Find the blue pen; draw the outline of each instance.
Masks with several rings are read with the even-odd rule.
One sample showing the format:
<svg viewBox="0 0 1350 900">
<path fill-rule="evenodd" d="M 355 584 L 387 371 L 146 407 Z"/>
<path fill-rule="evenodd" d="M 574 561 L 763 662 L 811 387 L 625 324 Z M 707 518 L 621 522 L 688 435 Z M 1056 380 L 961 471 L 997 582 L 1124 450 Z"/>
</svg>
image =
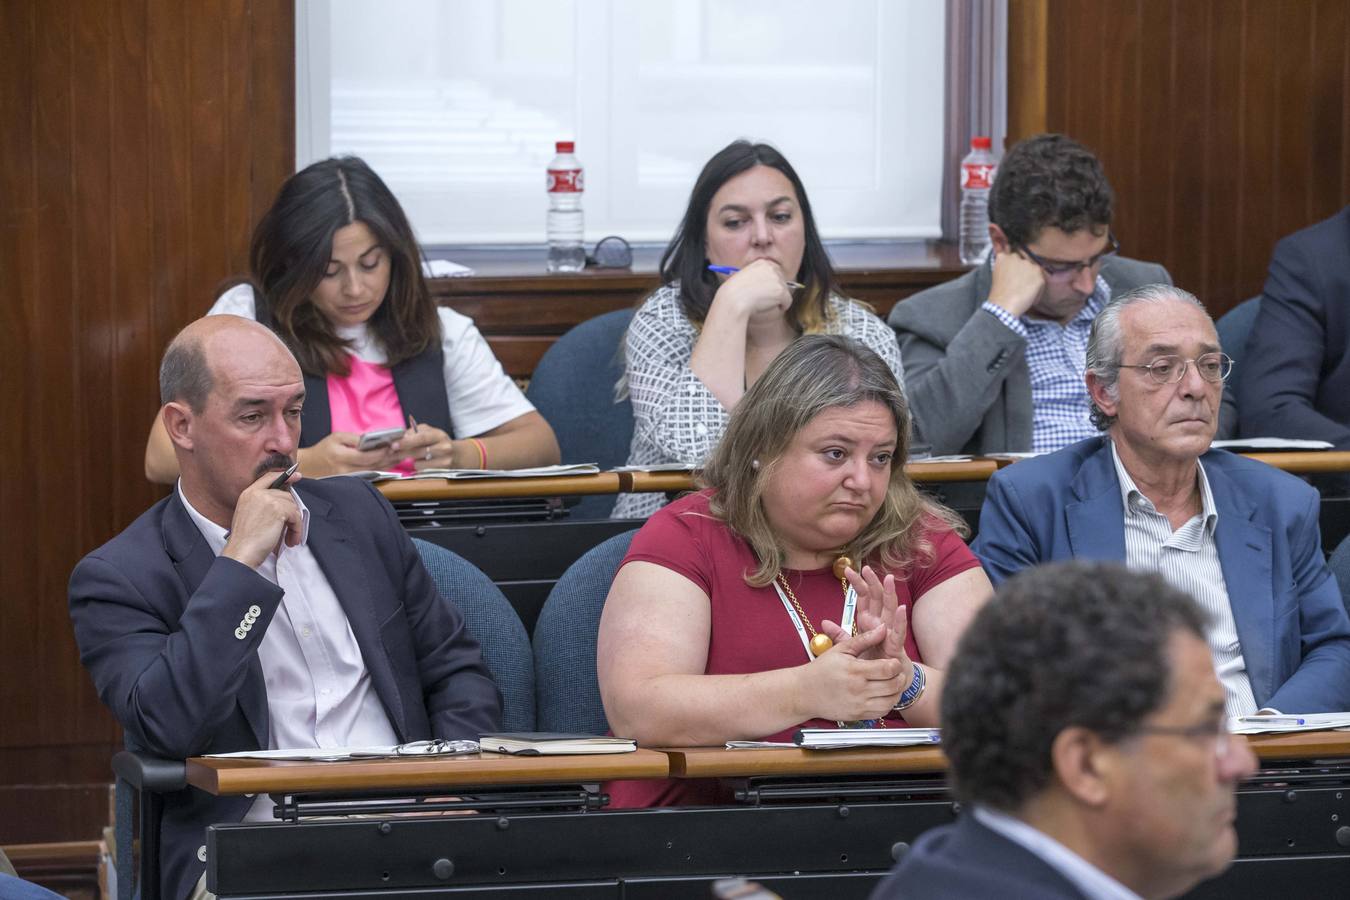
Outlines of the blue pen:
<svg viewBox="0 0 1350 900">
<path fill-rule="evenodd" d="M 708 265 L 707 269 L 715 273 L 729 275 L 737 273 L 741 270 L 736 267 L 713 265 Z M 789 288 L 800 289 L 804 288 L 803 284 L 793 281 L 784 282 Z"/>
</svg>

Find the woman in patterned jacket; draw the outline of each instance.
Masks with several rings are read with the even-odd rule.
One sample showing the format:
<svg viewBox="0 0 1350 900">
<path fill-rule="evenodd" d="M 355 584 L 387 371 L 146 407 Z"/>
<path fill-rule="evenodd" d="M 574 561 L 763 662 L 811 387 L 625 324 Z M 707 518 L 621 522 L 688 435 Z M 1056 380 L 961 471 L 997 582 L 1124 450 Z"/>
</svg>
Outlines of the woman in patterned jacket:
<svg viewBox="0 0 1350 900">
<path fill-rule="evenodd" d="M 633 405 L 635 427 L 628 463 L 637 466 L 678 463 L 701 467 L 723 434 L 730 412 L 778 353 L 804 332 L 850 335 L 878 353 L 900 381 L 903 372 L 895 333 L 865 305 L 840 296 L 800 178 L 782 154 L 767 144 L 737 140 L 712 157 L 697 178 L 685 214 L 661 260 L 662 286 L 644 300 L 626 335 L 626 375 L 619 391 L 627 390 Z M 665 502 L 661 494 L 622 494 L 613 514 L 620 518 L 645 518 Z"/>
</svg>

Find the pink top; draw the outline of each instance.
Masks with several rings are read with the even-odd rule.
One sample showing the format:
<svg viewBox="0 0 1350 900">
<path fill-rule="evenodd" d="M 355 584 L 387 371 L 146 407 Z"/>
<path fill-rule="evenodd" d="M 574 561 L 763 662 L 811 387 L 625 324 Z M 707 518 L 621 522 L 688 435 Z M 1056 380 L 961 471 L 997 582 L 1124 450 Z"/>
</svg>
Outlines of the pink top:
<svg viewBox="0 0 1350 900">
<path fill-rule="evenodd" d="M 634 538 L 624 562 L 645 561 L 675 571 L 697 585 L 710 599 L 711 629 L 705 673 L 710 674 L 744 674 L 800 665 L 808 661 L 805 649 L 774 588 L 755 588 L 745 584 L 744 575 L 758 567 L 756 557 L 746 541 L 708 513 L 710 492 L 702 491 L 673 502 L 652 516 Z M 980 565 L 959 535 L 936 521 L 926 533 L 933 557 L 896 574 L 897 598 L 910 620 L 915 605 L 926 602 L 927 591 L 956 575 Z M 715 783 L 695 780 L 609 782 L 612 808 L 721 801 Z M 826 618 L 839 622 L 844 592 L 829 567 L 815 570 L 784 570 L 785 576 L 813 625 Z M 788 742 L 799 727 L 837 728 L 835 721 L 812 719 L 761 739 Z M 923 661 L 911 627 L 906 634 L 905 648 L 912 661 Z M 906 727 L 903 717 L 893 711 L 885 717 L 888 727 Z"/>
<path fill-rule="evenodd" d="M 408 426 L 395 388 L 391 370 L 387 366 L 366 361 L 349 354 L 350 371 L 346 377 L 328 373 L 327 384 L 332 430 L 359 434 L 373 430 Z M 407 474 L 414 473 L 413 461 L 410 457 L 400 461 L 394 470 Z"/>
</svg>

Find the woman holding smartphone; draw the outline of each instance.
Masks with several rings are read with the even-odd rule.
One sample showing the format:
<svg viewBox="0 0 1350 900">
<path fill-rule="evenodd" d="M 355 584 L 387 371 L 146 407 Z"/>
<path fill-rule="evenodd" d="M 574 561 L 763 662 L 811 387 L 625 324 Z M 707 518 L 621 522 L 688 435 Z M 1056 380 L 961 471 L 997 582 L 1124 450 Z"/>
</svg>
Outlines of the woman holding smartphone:
<svg viewBox="0 0 1350 900">
<path fill-rule="evenodd" d="M 236 314 L 269 325 L 293 351 L 304 373 L 306 389 L 299 450 L 300 471 L 310 477 L 373 469 L 517 468 L 557 463 L 561 456 L 552 429 L 505 373 L 471 319 L 434 303 L 422 273 L 417 242 L 403 210 L 382 180 L 358 157 L 321 160 L 290 177 L 254 232 L 250 253 L 252 279 L 223 292 L 207 314 Z M 156 417 L 146 449 L 146 476 L 152 481 L 171 484 L 179 472 L 163 423 Z"/>
</svg>

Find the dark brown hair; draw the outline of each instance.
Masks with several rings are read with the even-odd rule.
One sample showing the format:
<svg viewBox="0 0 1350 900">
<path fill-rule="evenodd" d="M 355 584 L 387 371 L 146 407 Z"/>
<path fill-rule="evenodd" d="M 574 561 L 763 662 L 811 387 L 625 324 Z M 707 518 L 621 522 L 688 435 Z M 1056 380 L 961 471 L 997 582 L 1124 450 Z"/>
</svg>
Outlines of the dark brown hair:
<svg viewBox="0 0 1350 900">
<path fill-rule="evenodd" d="M 358 221 L 369 228 L 390 260 L 390 282 L 384 299 L 368 323 L 391 366 L 422 353 L 441 339 L 438 313 L 422 273 L 419 246 L 405 214 L 389 188 L 362 159 L 342 156 L 315 163 L 286 179 L 274 203 L 255 228 L 250 253 L 259 320 L 267 323 L 288 345 L 306 374 L 348 374 L 349 347 L 310 299 L 329 265 L 335 232 Z"/>
<path fill-rule="evenodd" d="M 803 259 L 798 273 L 785 273 L 786 278 L 804 283 L 805 289 L 799 292 L 787 314 L 790 321 L 801 331 L 812 332 L 822 330 L 828 317 L 828 299 L 837 289 L 831 264 L 818 232 L 804 187 L 796 172 L 781 153 L 768 144 L 737 140 L 721 150 L 706 163 L 694 185 L 685 214 L 661 259 L 660 270 L 663 283 L 680 282 L 680 296 L 684 313 L 691 322 L 701 323 L 707 314 L 721 281 L 707 269 L 706 245 L 708 212 L 715 194 L 730 179 L 758 165 L 768 166 L 781 172 L 793 186 L 804 223 L 805 241 Z"/>
</svg>

